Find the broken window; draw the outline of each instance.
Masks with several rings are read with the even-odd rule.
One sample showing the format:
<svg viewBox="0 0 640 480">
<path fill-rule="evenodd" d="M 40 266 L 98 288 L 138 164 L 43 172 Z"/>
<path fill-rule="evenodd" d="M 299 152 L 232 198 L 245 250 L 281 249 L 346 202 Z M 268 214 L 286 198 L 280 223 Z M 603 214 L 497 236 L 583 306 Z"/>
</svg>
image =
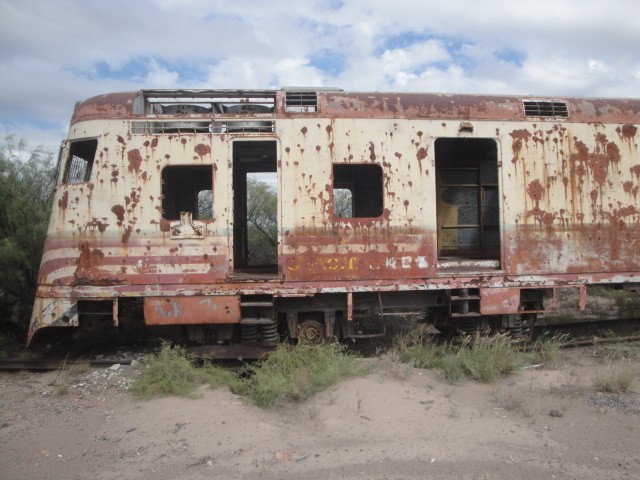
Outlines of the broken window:
<svg viewBox="0 0 640 480">
<path fill-rule="evenodd" d="M 180 212 L 191 212 L 193 220 L 210 220 L 213 216 L 212 178 L 213 172 L 212 165 L 191 165 L 189 166 L 166 166 L 162 172 L 162 201 L 163 217 L 168 220 L 180 220 Z"/>
<path fill-rule="evenodd" d="M 73 141 L 70 146 L 68 159 L 63 180 L 63 183 L 71 184 L 88 182 L 90 177 L 93 164 L 97 149 L 97 139 L 90 139 L 92 140 Z"/>
<path fill-rule="evenodd" d="M 440 257 L 490 258 L 498 258 L 500 246 L 498 173 L 497 166 L 497 145 L 493 139 L 441 138 L 435 141 L 437 200 L 438 248 Z"/>
<path fill-rule="evenodd" d="M 376 164 L 333 164 L 333 216 L 339 218 L 373 218 L 381 216 L 383 211 L 382 168 Z"/>
</svg>

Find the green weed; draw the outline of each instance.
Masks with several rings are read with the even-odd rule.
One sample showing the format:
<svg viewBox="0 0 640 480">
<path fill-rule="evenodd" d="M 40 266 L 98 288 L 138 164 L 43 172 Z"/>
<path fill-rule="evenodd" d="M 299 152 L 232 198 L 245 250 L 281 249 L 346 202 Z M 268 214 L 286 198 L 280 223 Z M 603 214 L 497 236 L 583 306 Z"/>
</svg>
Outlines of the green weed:
<svg viewBox="0 0 640 480">
<path fill-rule="evenodd" d="M 513 372 L 523 363 L 523 357 L 514 344 L 513 340 L 504 334 L 486 335 L 478 333 L 464 337 L 459 346 L 452 343 L 437 344 L 432 341 L 422 328 L 408 334 L 397 338 L 394 344 L 394 352 L 402 363 L 409 363 L 418 368 L 432 368 L 440 370 L 443 376 L 454 384 L 470 378 L 482 382 L 492 382 Z"/>
<path fill-rule="evenodd" d="M 197 388 L 205 383 L 214 388 L 227 385 L 232 392 L 245 397 L 252 403 L 261 407 L 270 408 L 279 406 L 288 401 L 298 401 L 303 400 L 349 376 L 364 374 L 365 370 L 355 356 L 348 354 L 338 345 L 323 344 L 310 346 L 300 345 L 290 348 L 282 346 L 261 363 L 254 364 L 237 373 L 232 372 L 208 363 L 197 367 L 194 358 L 189 357 L 183 348 L 164 343 L 158 352 L 141 362 L 141 376 L 132 383 L 131 390 L 134 396 L 145 399 L 162 396 L 174 395 L 193 398 L 197 396 Z"/>
<path fill-rule="evenodd" d="M 132 382 L 131 391 L 135 397 L 146 399 L 157 397 L 173 395 L 192 398 L 197 397 L 196 388 L 203 384 L 208 384 L 214 387 L 225 385 L 233 385 L 236 380 L 235 374 L 210 364 L 206 364 L 202 367 L 197 367 L 193 359 L 186 355 L 184 349 L 178 346 L 173 346 L 168 343 L 164 343 L 157 353 L 146 358 L 140 363 L 141 376 Z"/>
<path fill-rule="evenodd" d="M 322 344 L 320 345 L 298 345 L 292 348 L 281 346 L 262 363 L 248 367 L 243 376 L 231 390 L 246 397 L 253 403 L 261 407 L 271 408 L 279 406 L 288 401 L 301 401 L 347 377 L 361 375 L 367 372 L 355 356 L 347 353 L 339 344 Z"/>
</svg>

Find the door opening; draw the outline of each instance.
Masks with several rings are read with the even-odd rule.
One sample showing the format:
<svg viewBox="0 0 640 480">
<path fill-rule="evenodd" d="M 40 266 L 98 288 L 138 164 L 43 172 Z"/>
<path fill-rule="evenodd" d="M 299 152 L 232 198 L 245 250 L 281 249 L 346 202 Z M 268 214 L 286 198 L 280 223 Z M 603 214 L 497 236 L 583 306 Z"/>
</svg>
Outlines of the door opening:
<svg viewBox="0 0 640 480">
<path fill-rule="evenodd" d="M 492 139 L 448 138 L 440 138 L 435 140 L 435 160 L 436 164 L 438 263 L 438 268 L 500 268 L 500 223 L 497 157 L 497 143 Z"/>
<path fill-rule="evenodd" d="M 276 141 L 238 141 L 233 143 L 233 262 L 235 274 L 270 275 L 278 274 L 278 233 L 277 146 Z"/>
</svg>

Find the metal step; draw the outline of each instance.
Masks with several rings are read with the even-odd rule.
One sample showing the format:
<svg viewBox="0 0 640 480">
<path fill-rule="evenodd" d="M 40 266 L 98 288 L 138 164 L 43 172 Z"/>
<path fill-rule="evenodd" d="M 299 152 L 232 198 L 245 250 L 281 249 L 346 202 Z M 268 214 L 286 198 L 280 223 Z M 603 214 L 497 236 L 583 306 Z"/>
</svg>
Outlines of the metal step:
<svg viewBox="0 0 640 480">
<path fill-rule="evenodd" d="M 269 318 L 252 318 L 249 317 L 245 318 L 241 318 L 240 320 L 240 324 L 243 325 L 274 325 L 275 323 L 273 319 Z"/>
<path fill-rule="evenodd" d="M 452 313 L 450 314 L 452 318 L 456 318 L 473 317 L 481 317 L 482 315 L 481 313 L 477 312 L 470 312 L 465 314 L 461 313 Z"/>
<path fill-rule="evenodd" d="M 242 307 L 273 307 L 273 302 L 265 301 L 244 301 L 240 303 L 241 308 Z"/>
<path fill-rule="evenodd" d="M 452 302 L 454 301 L 458 301 L 477 300 L 481 300 L 481 297 L 478 295 L 471 295 L 466 297 L 456 296 L 452 296 L 450 297 Z"/>
</svg>

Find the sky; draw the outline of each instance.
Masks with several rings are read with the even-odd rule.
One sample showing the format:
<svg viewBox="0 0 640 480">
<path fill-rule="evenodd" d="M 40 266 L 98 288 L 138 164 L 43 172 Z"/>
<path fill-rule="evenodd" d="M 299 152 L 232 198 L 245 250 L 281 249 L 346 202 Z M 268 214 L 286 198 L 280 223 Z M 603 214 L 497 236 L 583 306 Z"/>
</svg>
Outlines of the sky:
<svg viewBox="0 0 640 480">
<path fill-rule="evenodd" d="M 103 93 L 154 88 L 232 89 L 295 86 L 337 87 L 350 91 L 384 91 L 529 95 L 551 97 L 640 97 L 640 0 L 623 0 L 229 0 L 0 0 L 0 141 L 10 134 L 25 140 L 31 150 L 40 144 L 54 152 L 66 135 L 75 102 Z"/>
</svg>

